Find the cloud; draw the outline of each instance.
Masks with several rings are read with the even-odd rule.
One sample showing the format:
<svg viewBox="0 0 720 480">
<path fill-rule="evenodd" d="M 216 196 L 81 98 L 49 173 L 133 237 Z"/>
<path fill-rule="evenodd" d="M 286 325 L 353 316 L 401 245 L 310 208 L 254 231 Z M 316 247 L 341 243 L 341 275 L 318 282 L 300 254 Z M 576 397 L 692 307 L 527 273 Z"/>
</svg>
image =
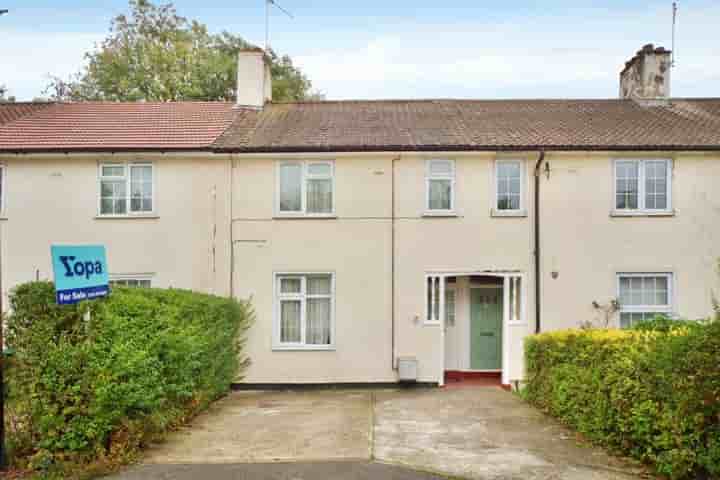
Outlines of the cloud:
<svg viewBox="0 0 720 480">
<path fill-rule="evenodd" d="M 296 62 L 329 98 L 458 97 L 494 98 L 523 97 L 614 97 L 617 93 L 618 75 L 623 65 L 643 44 L 653 42 L 670 48 L 670 18 L 667 11 L 614 11 L 586 10 L 570 10 L 564 15 L 529 18 L 516 17 L 504 22 L 485 23 L 481 22 L 439 25 L 406 24 L 371 38 L 363 45 L 345 49 L 341 46 L 311 53 L 297 52 L 294 56 Z M 673 94 L 677 96 L 717 96 L 720 92 L 720 70 L 718 42 L 708 43 L 708 36 L 720 22 L 720 6 L 710 6 L 686 13 L 679 30 L 682 47 L 677 67 L 673 72 Z"/>
<path fill-rule="evenodd" d="M 15 95 L 19 100 L 29 100 L 39 97 L 49 82 L 48 75 L 56 75 L 64 78 L 80 69 L 84 62 L 83 57 L 86 52 L 92 50 L 95 44 L 104 38 L 104 34 L 79 33 L 44 32 L 8 31 L 3 33 L 3 52 L 0 58 L 0 82 L 8 86 L 11 95 Z"/>
</svg>

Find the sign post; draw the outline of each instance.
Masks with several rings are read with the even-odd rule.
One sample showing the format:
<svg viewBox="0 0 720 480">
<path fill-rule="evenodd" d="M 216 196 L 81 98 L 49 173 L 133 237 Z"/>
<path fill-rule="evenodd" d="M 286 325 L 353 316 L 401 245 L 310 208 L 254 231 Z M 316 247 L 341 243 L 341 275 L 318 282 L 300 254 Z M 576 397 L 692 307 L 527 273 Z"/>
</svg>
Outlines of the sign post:
<svg viewBox="0 0 720 480">
<path fill-rule="evenodd" d="M 105 247 L 100 245 L 52 245 L 51 252 L 55 283 L 56 297 L 57 304 L 75 304 L 81 301 L 95 299 L 107 296 L 109 292 L 106 254 Z"/>
</svg>

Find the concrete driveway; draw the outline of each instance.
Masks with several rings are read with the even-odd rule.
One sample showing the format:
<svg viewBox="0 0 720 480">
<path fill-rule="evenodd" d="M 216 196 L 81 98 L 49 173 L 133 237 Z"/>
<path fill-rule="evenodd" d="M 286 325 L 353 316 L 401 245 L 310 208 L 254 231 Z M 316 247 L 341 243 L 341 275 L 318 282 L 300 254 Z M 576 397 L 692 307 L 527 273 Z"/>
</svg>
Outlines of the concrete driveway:
<svg viewBox="0 0 720 480">
<path fill-rule="evenodd" d="M 511 394 L 494 386 L 425 390 L 282 392 L 237 392 L 218 402 L 189 427 L 171 436 L 167 442 L 151 449 L 145 457 L 144 464 L 116 477 L 125 480 L 172 478 L 201 478 L 212 480 L 244 478 L 291 479 L 393 479 L 414 480 L 450 477 L 478 479 L 636 480 L 641 471 L 636 465 L 608 455 L 600 449 L 578 442 L 573 434 Z"/>
</svg>

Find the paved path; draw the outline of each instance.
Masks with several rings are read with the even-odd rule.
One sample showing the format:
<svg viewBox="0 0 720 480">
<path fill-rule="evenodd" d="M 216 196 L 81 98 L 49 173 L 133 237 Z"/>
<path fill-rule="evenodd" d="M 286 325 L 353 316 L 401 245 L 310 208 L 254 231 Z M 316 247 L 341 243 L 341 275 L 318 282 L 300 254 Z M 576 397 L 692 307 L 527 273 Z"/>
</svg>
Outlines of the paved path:
<svg viewBox="0 0 720 480">
<path fill-rule="evenodd" d="M 143 465 L 116 476 L 117 480 L 201 478 L 205 480 L 247 479 L 370 479 L 425 480 L 447 476 L 483 480 L 637 480 L 640 469 L 635 465 L 608 455 L 602 450 L 578 442 L 572 433 L 509 393 L 494 387 L 415 390 L 290 392 L 237 392 L 223 399 L 194 421 L 192 426 L 172 435 L 166 442 L 148 451 Z"/>
<path fill-rule="evenodd" d="M 341 480 L 443 480 L 447 477 L 420 472 L 396 466 L 365 462 L 350 461 L 344 462 L 276 463 L 234 464 L 153 465 L 146 465 L 134 468 L 116 478 L 126 480 L 289 480 L 320 480 L 324 479 Z"/>
</svg>

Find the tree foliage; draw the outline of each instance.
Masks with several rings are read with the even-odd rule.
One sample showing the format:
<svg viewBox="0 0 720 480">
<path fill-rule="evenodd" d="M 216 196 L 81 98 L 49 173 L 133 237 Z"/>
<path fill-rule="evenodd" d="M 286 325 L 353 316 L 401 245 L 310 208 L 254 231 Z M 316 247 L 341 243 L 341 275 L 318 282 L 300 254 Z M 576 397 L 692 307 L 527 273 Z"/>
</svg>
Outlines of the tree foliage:
<svg viewBox="0 0 720 480">
<path fill-rule="evenodd" d="M 98 45 L 96 50 L 85 54 L 87 66 L 66 80 L 53 76 L 46 92 L 55 100 L 89 101 L 94 100 L 117 101 L 167 101 L 198 100 L 213 101 L 234 99 L 236 84 L 238 50 L 254 46 L 241 37 L 224 31 L 218 34 L 209 33 L 207 27 L 195 20 L 189 20 L 178 15 L 173 4 L 155 5 L 150 0 L 130 0 L 130 16 L 119 15 L 113 19 L 108 37 Z M 281 101 L 300 100 L 320 96 L 311 92 L 311 82 L 292 62 L 289 56 L 279 56 L 270 50 L 271 67 L 273 78 L 273 99 Z"/>
</svg>

